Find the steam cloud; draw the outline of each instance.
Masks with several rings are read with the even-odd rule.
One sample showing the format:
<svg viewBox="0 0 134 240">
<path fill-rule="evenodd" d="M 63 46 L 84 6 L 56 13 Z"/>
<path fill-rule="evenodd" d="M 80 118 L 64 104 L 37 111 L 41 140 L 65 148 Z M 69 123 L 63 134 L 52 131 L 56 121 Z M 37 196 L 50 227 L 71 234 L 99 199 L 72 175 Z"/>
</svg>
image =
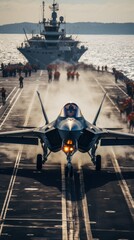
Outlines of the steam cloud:
<svg viewBox="0 0 134 240">
<path fill-rule="evenodd" d="M 76 80 L 72 81 L 73 80 L 67 81 L 66 70 L 61 68 L 60 71 L 61 76 L 60 77 L 60 81 L 58 82 L 53 81 L 50 85 L 44 75 L 41 77 L 44 77 L 44 81 L 41 86 L 38 90 L 39 91 L 50 122 L 56 119 L 60 112 L 63 106 L 68 102 L 73 102 L 77 104 L 80 108 L 85 119 L 92 123 L 101 102 L 104 95 L 103 91 L 97 85 L 94 79 L 95 73 L 98 78 L 97 73 L 93 72 L 93 73 L 88 71 L 84 72 L 83 70 L 79 71 L 80 74 L 79 81 Z M 112 111 L 108 101 L 106 99 L 103 105 L 102 110 L 99 117 L 97 122 L 97 126 L 102 127 L 121 127 L 121 124 L 118 119 Z M 28 126 L 34 126 L 38 127 L 44 125 L 45 123 L 43 118 L 39 101 L 37 96 L 34 102 L 28 124 Z M 27 158 L 32 158 L 35 163 L 36 154 L 43 151 L 40 146 L 36 149 L 32 147 L 26 147 L 25 156 Z M 56 154 L 51 154 L 48 159 L 48 163 L 51 162 L 59 163 L 63 160 L 66 165 L 66 157 L 64 153 L 61 152 Z M 77 153 L 73 157 L 73 164 L 78 164 L 78 159 L 82 159 L 82 164 L 90 164 L 90 159 L 88 154 Z M 101 153 L 103 156 L 103 160 L 102 162 L 103 166 L 107 166 L 106 158 L 109 153 L 109 148 L 105 147 L 98 148 L 99 155 Z M 128 149 L 121 151 L 116 149 L 116 152 L 121 155 L 126 153 Z M 27 101 L 22 100 L 22 104 L 23 108 L 27 109 Z M 6 155 L 8 148 L 1 150 Z M 29 95 L 31 86 L 29 86 Z M 12 152 L 9 147 L 10 154 Z M 12 157 L 15 155 L 13 152 Z M 122 125 L 123 127 L 127 125 Z"/>
</svg>

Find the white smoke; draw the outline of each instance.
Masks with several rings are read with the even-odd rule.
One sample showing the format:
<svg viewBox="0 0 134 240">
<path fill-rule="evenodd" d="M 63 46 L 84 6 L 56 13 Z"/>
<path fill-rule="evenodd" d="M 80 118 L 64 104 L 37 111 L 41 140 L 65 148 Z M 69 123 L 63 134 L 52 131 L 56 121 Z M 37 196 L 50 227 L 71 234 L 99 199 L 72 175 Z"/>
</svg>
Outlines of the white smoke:
<svg viewBox="0 0 134 240">
<path fill-rule="evenodd" d="M 52 83 L 48 83 L 47 76 L 47 72 L 43 72 L 42 79 L 40 83 L 38 91 L 40 92 L 41 97 L 50 122 L 56 119 L 60 112 L 63 106 L 68 102 L 73 102 L 77 104 L 80 108 L 85 119 L 92 123 L 104 95 L 104 93 L 96 83 L 94 78 L 98 78 L 98 73 L 89 71 L 79 70 L 78 71 L 80 75 L 79 80 L 80 81 L 74 80 L 67 81 L 67 72 L 65 67 L 60 69 L 60 79 L 58 82 L 54 81 Z M 128 131 L 126 124 L 121 124 L 119 113 L 115 114 L 112 110 L 113 106 L 109 102 L 107 98 L 106 98 L 97 122 L 97 126 L 102 127 L 126 127 L 126 131 Z M 28 122 L 28 126 L 34 126 L 38 127 L 45 124 L 38 97 L 35 97 L 34 103 L 31 110 L 30 117 Z M 25 146 L 24 149 L 26 154 L 26 158 L 33 158 L 34 162 L 37 154 L 42 152 L 41 147 L 37 147 Z M 82 164 L 90 164 L 90 158 L 88 154 L 84 154 L 76 153 L 73 157 L 72 163 L 78 165 L 78 159 L 82 159 Z M 59 153 L 50 154 L 48 162 L 60 163 L 62 161 L 66 162 L 66 157 L 64 153 L 61 152 Z M 102 160 L 103 166 L 107 165 L 106 159 L 109 153 L 109 147 L 99 147 L 97 151 L 98 154 L 102 153 L 103 161 Z M 24 97 L 18 107 L 18 111 L 23 108 L 25 111 L 28 109 L 28 105 L 27 101 Z M 7 146 L 9 147 L 2 150 L 5 155 L 8 151 L 12 152 L 12 158 L 16 156 L 12 150 L 14 147 Z M 127 149 L 120 151 L 120 146 L 117 151 L 121 155 L 126 153 Z M 31 84 L 27 88 L 29 96 L 31 93 Z M 103 79 L 106 78 L 108 82 L 108 73 L 107 75 L 103 75 Z M 12 124 L 15 126 L 15 123 Z M 14 113 L 13 111 L 12 117 Z"/>
</svg>

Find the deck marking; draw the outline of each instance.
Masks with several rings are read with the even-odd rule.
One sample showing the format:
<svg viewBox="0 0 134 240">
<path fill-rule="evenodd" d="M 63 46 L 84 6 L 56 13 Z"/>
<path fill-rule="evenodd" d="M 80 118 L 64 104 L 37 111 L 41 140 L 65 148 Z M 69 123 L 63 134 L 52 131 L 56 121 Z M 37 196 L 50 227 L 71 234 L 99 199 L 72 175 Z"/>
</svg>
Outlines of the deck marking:
<svg viewBox="0 0 134 240">
<path fill-rule="evenodd" d="M 67 222 L 66 207 L 66 193 L 65 180 L 64 169 L 64 165 L 65 164 L 61 163 L 61 170 L 62 186 L 62 240 L 66 240 L 68 239 L 67 236 Z"/>
<path fill-rule="evenodd" d="M 9 98 L 11 94 L 12 96 L 12 93 L 15 91 L 16 87 L 13 88 L 13 89 L 8 96 L 7 95 L 6 102 Z M 0 105 L 0 110 L 2 107 L 2 105 Z M 10 101 L 11 103 L 11 100 Z"/>
<path fill-rule="evenodd" d="M 117 85 L 115 86 L 122 91 L 127 97 L 129 96 L 125 91 L 118 86 L 119 85 L 113 82 L 115 81 L 111 80 L 113 79 L 109 80 L 115 84 L 113 85 Z M 122 83 L 121 85 L 124 87 L 125 87 Z"/>
<path fill-rule="evenodd" d="M 17 156 L 16 159 L 13 171 L 12 176 L 10 180 L 10 181 L 7 192 L 4 202 L 0 216 L 0 218 L 2 222 L 2 223 L 0 227 L 0 236 L 1 236 L 4 224 L 4 221 L 6 217 L 6 215 L 8 208 L 12 193 L 14 184 L 15 182 L 16 177 L 19 164 L 21 157 L 23 147 L 21 146 Z"/>
<path fill-rule="evenodd" d="M 21 89 L 17 89 L 16 93 L 15 93 L 10 101 L 10 105 L 11 104 L 16 96 L 20 90 Z"/>
<path fill-rule="evenodd" d="M 118 108 L 111 98 L 109 96 L 107 92 L 106 91 L 96 78 L 95 79 L 97 83 L 105 94 L 106 92 L 107 94 L 106 96 L 114 106 L 118 112 L 120 112 L 119 108 Z"/>
<path fill-rule="evenodd" d="M 112 147 L 111 146 L 111 150 L 114 158 L 112 158 L 112 162 L 116 173 L 118 173 L 119 184 L 126 201 L 131 215 L 134 222 L 134 202 L 129 189 L 127 184 L 123 177 L 122 172 L 121 174 L 121 169 L 116 158 L 116 156 Z M 97 83 L 101 88 L 103 91 L 103 92 L 107 93 L 106 92 L 102 85 L 97 81 L 99 80 L 95 79 Z M 118 111 L 119 113 L 119 109 L 117 107 L 108 95 L 107 96 L 108 98 Z"/>
<path fill-rule="evenodd" d="M 75 200 L 76 201 L 72 201 L 72 206 L 73 218 L 73 222 L 72 220 L 73 224 L 73 240 L 75 239 L 79 239 L 80 228 L 79 213 L 78 209 L 79 205 L 78 207 L 79 202 Z M 76 188 L 74 178 L 73 176 L 73 187 L 72 185 L 73 189 L 73 192 L 76 196 Z"/>
<path fill-rule="evenodd" d="M 2 211 L 0 215 L 0 219 L 2 222 L 0 226 L 0 236 L 1 236 L 4 224 L 4 220 L 5 220 L 8 208 L 12 193 L 14 184 L 15 184 L 15 180 L 16 180 L 17 173 L 19 166 L 20 161 L 23 149 L 23 145 L 21 145 L 16 158 L 15 164 L 13 170 L 12 177 L 11 177 L 7 192 L 2 209 Z M 30 115 L 31 111 L 35 96 L 36 92 L 38 88 L 38 86 L 36 86 L 31 103 L 28 109 L 26 117 L 24 124 L 25 127 L 28 123 L 28 122 Z M 22 92 L 22 90 L 21 90 L 15 101 L 12 106 L 5 118 L 0 126 L 0 127 L 2 126 L 9 115 L 9 114 L 17 101 L 19 97 Z"/>
<path fill-rule="evenodd" d="M 134 222 L 134 202 L 129 189 L 125 180 L 123 177 L 123 175 L 122 175 L 120 167 L 116 158 L 116 156 L 112 147 L 111 146 L 112 155 L 113 153 L 112 163 L 114 167 L 116 173 L 118 173 L 118 179 L 120 187 L 127 203 L 129 210 L 133 220 Z"/>
<path fill-rule="evenodd" d="M 80 185 L 82 196 L 82 203 L 83 209 L 84 219 L 86 231 L 87 236 L 87 240 L 93 240 L 93 238 L 91 230 L 89 215 L 87 201 L 85 190 L 83 176 L 83 172 L 80 164 L 79 163 L 80 177 Z"/>
<path fill-rule="evenodd" d="M 6 120 L 13 108 L 21 94 L 23 90 L 21 90 L 18 95 L 16 99 L 11 107 L 9 111 L 0 125 L 0 129 L 1 128 L 3 124 L 4 124 Z"/>
<path fill-rule="evenodd" d="M 73 212 L 73 208 L 72 201 L 71 197 L 72 195 L 70 191 L 71 189 L 71 184 L 72 186 L 71 181 L 73 180 L 69 178 L 68 177 L 67 182 L 69 186 L 67 186 L 66 192 L 67 196 L 66 200 L 67 212 L 67 226 L 68 236 L 68 240 L 73 240 L 74 238 L 73 239 L 74 233 L 74 227 Z"/>
<path fill-rule="evenodd" d="M 13 88 L 13 89 L 7 97 L 6 100 L 11 96 L 9 95 L 13 95 L 11 94 L 15 91 L 16 87 Z"/>
</svg>

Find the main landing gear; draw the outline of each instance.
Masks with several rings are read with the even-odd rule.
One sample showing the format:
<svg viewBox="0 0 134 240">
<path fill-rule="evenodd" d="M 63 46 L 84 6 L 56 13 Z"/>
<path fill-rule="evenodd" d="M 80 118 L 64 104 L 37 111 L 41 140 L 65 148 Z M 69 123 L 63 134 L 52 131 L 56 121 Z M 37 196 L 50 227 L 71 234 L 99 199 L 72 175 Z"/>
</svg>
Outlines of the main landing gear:
<svg viewBox="0 0 134 240">
<path fill-rule="evenodd" d="M 38 154 L 37 157 L 36 167 L 37 171 L 41 171 L 42 170 L 42 166 L 47 160 L 47 158 L 51 152 L 50 152 L 46 155 L 45 153 L 42 157 L 42 154 Z"/>
<path fill-rule="evenodd" d="M 101 155 L 95 155 L 97 148 L 98 144 L 96 144 L 92 147 L 91 151 L 88 152 L 88 154 L 89 154 L 94 165 L 95 165 L 96 171 L 100 171 L 101 169 Z"/>
<path fill-rule="evenodd" d="M 42 160 L 42 156 L 43 155 L 39 154 L 37 156 L 37 162 L 36 167 L 38 171 L 41 171 L 42 169 L 42 164 L 43 164 Z"/>
<path fill-rule="evenodd" d="M 101 169 L 101 155 L 96 155 L 96 156 L 89 153 L 90 156 L 92 161 L 95 166 L 96 171 L 100 171 Z"/>
<path fill-rule="evenodd" d="M 96 170 L 96 171 L 100 171 L 101 169 L 101 155 L 97 155 L 96 158 L 95 162 Z"/>
<path fill-rule="evenodd" d="M 43 151 L 43 156 L 42 154 L 38 154 L 37 156 L 36 169 L 39 171 L 43 170 L 42 169 L 42 165 L 47 161 L 47 157 L 50 155 L 51 151 L 50 150 L 48 154 L 48 152 L 47 145 L 43 142 L 41 142 L 42 149 Z"/>
</svg>

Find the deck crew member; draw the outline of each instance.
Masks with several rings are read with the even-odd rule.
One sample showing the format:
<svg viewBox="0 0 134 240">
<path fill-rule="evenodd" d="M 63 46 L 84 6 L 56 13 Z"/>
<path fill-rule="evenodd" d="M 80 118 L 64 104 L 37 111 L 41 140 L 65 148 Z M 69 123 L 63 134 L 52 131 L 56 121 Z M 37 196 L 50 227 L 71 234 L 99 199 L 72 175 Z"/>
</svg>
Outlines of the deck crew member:
<svg viewBox="0 0 134 240">
<path fill-rule="evenodd" d="M 23 82 L 24 78 L 20 75 L 19 79 L 20 87 L 21 88 L 23 88 Z"/>
<path fill-rule="evenodd" d="M 6 89 L 3 87 L 2 86 L 1 93 L 2 100 L 3 106 L 5 104 L 6 98 Z"/>
</svg>

